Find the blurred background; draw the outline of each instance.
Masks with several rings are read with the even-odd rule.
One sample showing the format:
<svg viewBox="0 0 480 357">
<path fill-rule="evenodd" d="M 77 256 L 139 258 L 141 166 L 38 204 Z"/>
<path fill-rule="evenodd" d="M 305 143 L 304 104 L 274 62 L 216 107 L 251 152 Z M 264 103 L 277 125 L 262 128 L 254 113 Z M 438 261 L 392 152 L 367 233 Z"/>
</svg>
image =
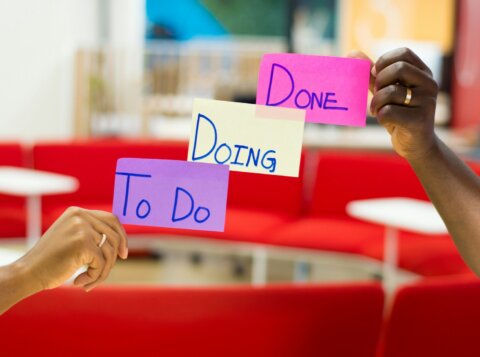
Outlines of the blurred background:
<svg viewBox="0 0 480 357">
<path fill-rule="evenodd" d="M 373 356 L 376 349 L 387 351 L 376 356 L 478 356 L 480 284 L 463 260 L 409 164 L 393 152 L 388 133 L 370 116 L 364 129 L 306 123 L 299 178 L 230 172 L 225 233 L 136 226 L 126 226 L 129 238 L 129 260 L 118 261 L 104 285 L 87 294 L 67 286 L 30 297 L 11 309 L 0 323 L 1 355 L 93 355 L 161 355 L 259 356 Z M 259 64 L 263 53 L 288 52 L 344 57 L 352 50 L 363 51 L 374 60 L 390 49 L 408 46 L 427 63 L 440 87 L 435 120 L 437 133 L 479 175 L 480 167 L 480 1 L 471 0 L 0 0 L 0 266 L 17 260 L 70 205 L 111 211 L 116 161 L 122 157 L 186 160 L 194 97 L 254 103 Z"/>
<path fill-rule="evenodd" d="M 478 5 L 475 1 L 435 0 L 380 1 L 370 0 L 266 0 L 261 2 L 229 0 L 136 1 L 132 0 L 46 0 L 39 2 L 21 0 L 13 3 L 4 0 L 0 2 L 2 56 L 0 70 L 0 138 L 30 140 L 45 138 L 120 136 L 187 137 L 192 98 L 199 97 L 248 102 L 254 102 L 258 65 L 263 53 L 284 51 L 315 54 L 345 56 L 350 50 L 362 50 L 374 59 L 388 50 L 401 46 L 411 47 L 429 65 L 441 87 L 437 117 L 437 124 L 449 128 L 470 130 L 474 140 L 479 117 L 468 104 L 478 93 L 480 76 L 477 61 L 479 49 L 474 35 L 479 25 L 474 19 Z"/>
<path fill-rule="evenodd" d="M 81 167 L 82 159 L 101 173 L 102 147 L 116 146 L 107 166 L 113 165 L 115 156 L 127 155 L 132 146 L 159 141 L 186 143 L 190 132 L 192 102 L 195 97 L 254 103 L 259 63 L 263 53 L 290 52 L 335 56 L 344 56 L 352 50 L 361 50 L 374 59 L 389 50 L 403 46 L 411 47 L 430 67 L 441 88 L 436 115 L 439 135 L 459 153 L 474 160 L 477 155 L 480 111 L 476 102 L 480 96 L 480 43 L 476 37 L 480 30 L 480 2 L 471 0 L 155 0 L 0 0 L 0 141 L 19 144 L 24 152 L 34 148 L 19 162 L 29 167 L 72 175 L 80 181 L 80 192 L 61 203 L 95 206 L 85 194 L 95 180 L 84 182 L 73 166 Z M 357 227 L 342 233 L 337 230 L 344 220 L 302 230 L 299 240 L 314 231 L 326 235 L 325 245 L 314 236 L 309 243 L 284 242 L 282 250 L 267 263 L 271 281 L 309 280 L 380 279 L 382 254 L 367 252 L 359 239 L 354 248 L 328 243 L 357 236 Z M 392 157 L 390 138 L 373 117 L 368 119 L 367 129 L 308 124 L 305 131 L 305 156 L 297 214 L 318 214 L 309 204 L 318 198 L 319 174 L 318 159 L 324 151 L 340 150 L 339 161 L 378 155 Z M 216 241 L 174 240 L 176 249 L 181 249 L 187 271 L 201 262 L 209 274 L 182 275 L 180 266 L 169 269 L 162 279 L 171 283 L 228 282 L 256 280 L 249 274 L 256 269 L 265 283 L 265 241 L 260 239 L 253 245 L 222 245 Z M 444 238 L 431 270 L 416 267 L 405 267 L 405 278 L 456 272 L 466 269 L 452 244 Z M 354 199 L 390 196 L 407 196 L 426 199 L 417 181 L 412 181 L 413 191 L 371 191 L 361 186 L 339 206 L 338 215 L 347 220 L 345 204 Z M 157 272 L 148 269 L 135 272 L 136 265 L 123 270 L 121 266 L 112 273 L 112 282 L 157 282 Z M 139 255 L 162 261 L 168 249 L 156 246 L 165 240 L 137 240 Z M 225 237 L 231 243 L 249 241 L 232 233 L 236 229 L 266 222 L 248 218 L 237 228 L 228 227 Z M 73 162 L 58 161 L 55 157 L 76 144 L 90 149 L 73 151 Z M 44 230 L 62 210 L 50 212 L 48 202 L 43 208 Z M 204 257 L 219 248 L 225 269 Z M 240 190 L 230 202 L 244 207 L 249 198 Z M 265 189 L 276 186 L 256 177 L 247 183 Z M 247 211 L 256 212 L 266 206 L 254 196 Z M 350 265 L 342 271 L 342 253 L 357 254 L 360 250 L 364 256 L 348 256 Z M 39 148 L 53 145 L 42 166 Z M 453 269 L 442 266 L 446 254 L 454 260 Z M 335 165 L 328 169 L 335 182 L 341 174 Z M 318 268 L 294 262 L 322 262 Z M 101 204 L 108 209 L 112 199 L 108 194 Z M 350 175 L 360 175 L 367 170 L 362 165 Z M 381 231 L 376 233 L 377 247 L 383 243 Z M 107 180 L 102 192 L 110 192 L 112 182 Z M 286 193 L 294 183 L 276 188 Z M 11 211 L 4 197 L 6 216 L 11 217 Z M 165 233 L 147 232 L 165 239 Z M 392 178 L 408 181 L 399 173 Z M 331 219 L 328 209 L 318 208 Z M 389 168 L 378 164 L 381 173 Z M 365 183 L 372 182 L 372 177 L 366 175 Z M 339 185 L 332 193 L 343 192 Z M 255 257 L 262 263 L 255 267 Z M 311 249 L 299 252 L 293 248 Z M 247 184 L 238 179 L 238 186 Z"/>
</svg>

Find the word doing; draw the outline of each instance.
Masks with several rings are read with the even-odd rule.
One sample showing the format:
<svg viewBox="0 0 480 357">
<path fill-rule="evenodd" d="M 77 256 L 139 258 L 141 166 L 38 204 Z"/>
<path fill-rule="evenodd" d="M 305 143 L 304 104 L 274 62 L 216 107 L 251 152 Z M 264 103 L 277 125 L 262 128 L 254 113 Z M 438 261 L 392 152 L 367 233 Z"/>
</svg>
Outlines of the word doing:
<svg viewBox="0 0 480 357">
<path fill-rule="evenodd" d="M 256 149 L 245 145 L 221 143 L 219 144 L 217 128 L 212 120 L 203 114 L 198 114 L 195 130 L 192 154 L 192 161 L 198 161 L 206 158 L 212 156 L 214 160 L 217 164 L 228 164 L 248 167 L 253 164 L 256 167 L 262 167 L 269 172 L 275 172 L 277 161 L 275 156 L 276 150 L 266 150 L 262 153 L 261 149 Z M 213 139 L 209 149 L 200 154 L 197 145 L 201 124 L 202 121 L 205 125 L 203 130 L 210 130 Z M 201 136 L 206 137 L 204 131 Z"/>
</svg>

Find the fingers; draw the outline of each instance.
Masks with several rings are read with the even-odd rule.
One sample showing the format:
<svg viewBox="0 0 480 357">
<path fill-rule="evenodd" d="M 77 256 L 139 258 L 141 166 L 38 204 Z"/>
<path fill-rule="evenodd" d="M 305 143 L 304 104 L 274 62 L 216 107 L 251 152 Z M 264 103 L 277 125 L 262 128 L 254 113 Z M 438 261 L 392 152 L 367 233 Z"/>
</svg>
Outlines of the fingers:
<svg viewBox="0 0 480 357">
<path fill-rule="evenodd" d="M 378 90 L 390 85 L 398 83 L 408 87 L 422 87 L 433 94 L 436 94 L 437 88 L 436 84 L 432 77 L 424 71 L 417 67 L 405 61 L 398 61 L 386 67 L 379 72 L 377 74 L 375 82 L 375 90 Z"/>
<path fill-rule="evenodd" d="M 73 211 L 74 215 L 82 221 L 82 225 L 90 228 L 84 228 L 82 233 L 84 243 L 82 246 L 83 251 L 82 256 L 86 258 L 85 264 L 89 265 L 88 270 L 84 273 L 79 275 L 74 282 L 76 286 L 82 286 L 88 292 L 106 279 L 116 262 L 117 255 L 125 259 L 128 253 L 128 249 L 126 245 L 126 235 L 123 228 L 115 216 L 108 212 L 87 210 L 76 207 Z M 106 234 L 106 241 L 99 247 L 103 234 Z"/>
<path fill-rule="evenodd" d="M 377 91 L 372 99 L 370 110 L 373 115 L 376 115 L 379 109 L 388 104 L 404 105 L 405 99 L 407 95 L 407 87 L 401 85 L 395 84 L 391 84 Z M 421 88 L 410 88 L 412 95 L 410 103 L 407 105 L 410 107 L 416 107 L 421 106 L 422 102 L 421 98 L 423 98 L 425 93 Z"/>
<path fill-rule="evenodd" d="M 424 118 L 428 118 L 428 124 L 435 110 L 435 102 L 438 91 L 438 86 L 432 77 L 431 71 L 428 68 L 410 49 L 402 48 L 387 53 L 379 58 L 373 69 L 375 77 L 375 92 L 370 106 L 370 110 L 377 118 L 382 125 L 386 126 L 390 133 L 393 123 L 404 128 L 411 127 L 410 122 Z M 404 104 L 407 96 L 407 88 L 411 89 L 411 98 L 408 104 Z"/>
<path fill-rule="evenodd" d="M 103 244 L 101 248 L 96 248 L 101 250 L 104 258 L 104 263 L 103 268 L 100 268 L 101 272 L 97 279 L 87 282 L 84 286 L 85 291 L 89 291 L 103 282 L 109 275 L 116 261 L 117 256 L 116 251 L 113 246 L 109 242 L 107 238 L 107 241 Z"/>
<path fill-rule="evenodd" d="M 407 48 L 399 48 L 386 53 L 379 58 L 375 64 L 372 70 L 374 77 L 384 69 L 392 64 L 397 62 L 402 61 L 406 62 L 424 71 L 432 77 L 432 73 L 428 67 L 414 52 Z"/>
<path fill-rule="evenodd" d="M 375 78 L 372 74 L 372 70 L 374 65 L 373 61 L 364 53 L 360 51 L 351 51 L 347 56 L 347 57 L 352 58 L 364 59 L 370 62 L 370 74 L 369 89 L 372 94 L 374 92 Z"/>
<path fill-rule="evenodd" d="M 128 242 L 126 232 L 122 225 L 116 216 L 110 213 L 102 211 L 94 210 L 89 210 L 88 213 L 99 221 L 100 221 L 107 225 L 118 234 L 119 239 L 120 237 L 118 249 L 119 255 L 122 259 L 126 259 L 128 256 Z"/>
<path fill-rule="evenodd" d="M 113 246 L 115 257 L 118 253 L 124 260 L 125 258 L 120 255 L 120 249 L 123 243 L 123 238 L 116 230 L 112 229 L 112 227 L 96 217 L 95 215 L 91 214 L 91 211 L 84 210 L 82 213 L 85 220 L 87 220 L 98 234 L 95 236 L 97 245 L 101 242 L 101 234 L 106 234 L 107 238 L 107 242 L 108 242 Z"/>
<path fill-rule="evenodd" d="M 110 242 L 108 238 L 100 248 L 96 242 L 101 240 L 102 235 L 93 229 L 91 235 L 95 237 L 95 243 L 87 248 L 91 251 L 87 254 L 92 257 L 87 271 L 76 278 L 74 284 L 78 286 L 83 286 L 86 291 L 90 291 L 104 281 L 108 276 L 116 262 L 117 254 L 117 250 Z"/>
<path fill-rule="evenodd" d="M 377 119 L 381 125 L 387 127 L 387 129 L 392 127 L 392 125 L 396 125 L 409 126 L 407 125 L 413 121 L 409 120 L 412 116 L 412 112 L 416 109 L 403 106 L 395 105 L 391 104 L 387 104 L 378 110 L 377 115 Z"/>
<path fill-rule="evenodd" d="M 75 279 L 74 284 L 78 286 L 83 286 L 87 291 L 91 290 L 93 284 L 101 277 L 104 270 L 105 263 L 105 259 L 103 254 L 101 250 L 94 244 L 89 247 L 90 253 L 90 261 L 87 263 L 89 267 L 87 271 L 81 274 Z"/>
</svg>

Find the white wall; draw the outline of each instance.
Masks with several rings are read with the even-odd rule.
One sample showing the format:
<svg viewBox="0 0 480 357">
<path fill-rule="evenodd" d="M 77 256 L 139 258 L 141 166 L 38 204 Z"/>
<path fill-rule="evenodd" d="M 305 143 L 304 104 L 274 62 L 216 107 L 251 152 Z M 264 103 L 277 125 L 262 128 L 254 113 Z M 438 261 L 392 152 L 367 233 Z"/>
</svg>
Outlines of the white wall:
<svg viewBox="0 0 480 357">
<path fill-rule="evenodd" d="M 71 135 L 73 111 L 73 64 L 75 51 L 78 47 L 97 45 L 98 33 L 97 0 L 0 0 L 0 139 L 20 139 L 25 140 L 63 137 Z"/>
<path fill-rule="evenodd" d="M 141 49 L 143 45 L 145 0 L 0 0 L 0 140 L 17 139 L 27 141 L 37 139 L 68 137 L 72 135 L 74 107 L 74 56 L 78 48 L 93 47 L 104 44 L 116 49 L 132 51 L 138 53 L 127 64 L 123 72 L 120 86 L 125 87 L 134 87 L 139 85 L 138 80 L 141 76 L 142 64 Z M 99 19 L 102 10 L 108 12 L 106 24 L 101 25 Z M 126 101 L 138 101 L 125 93 L 124 97 Z"/>
</svg>

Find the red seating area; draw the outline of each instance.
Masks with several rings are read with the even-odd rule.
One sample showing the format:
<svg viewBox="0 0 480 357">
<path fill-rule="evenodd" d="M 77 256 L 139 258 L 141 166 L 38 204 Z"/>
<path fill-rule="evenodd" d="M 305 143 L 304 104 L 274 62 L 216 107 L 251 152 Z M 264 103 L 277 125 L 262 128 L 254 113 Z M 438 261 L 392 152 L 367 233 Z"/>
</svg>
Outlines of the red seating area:
<svg viewBox="0 0 480 357">
<path fill-rule="evenodd" d="M 25 200 L 22 198 L 5 195 L 0 194 L 0 237 L 23 237 L 26 235 L 25 214 Z M 20 144 L 16 143 L 2 143 L 0 146 L 0 165 L 22 167 L 26 165 L 26 159 L 24 150 Z"/>
<path fill-rule="evenodd" d="M 0 326 L 2 341 L 2 355 L 29 355 L 41 352 L 54 356 L 83 356 L 90 353 L 97 355 L 165 355 L 188 356 L 192 355 L 227 356 L 367 356 L 388 357 L 405 356 L 468 357 L 477 355 L 480 333 L 477 327 L 480 316 L 478 305 L 480 297 L 480 281 L 468 277 L 451 279 L 437 278 L 402 287 L 397 292 L 384 320 L 382 316 L 384 308 L 384 295 L 380 285 L 370 283 L 341 285 L 268 286 L 260 288 L 248 286 L 208 288 L 107 287 L 100 287 L 89 293 L 73 288 L 65 287 L 42 292 L 19 303 L 4 314 Z"/>
<path fill-rule="evenodd" d="M 118 355 L 207 356 L 345 356 L 370 357 L 374 355 L 382 321 L 383 293 L 380 285 L 369 284 L 291 287 L 273 286 L 258 289 L 250 287 L 189 289 L 101 287 L 87 294 L 78 289 L 62 288 L 41 293 L 24 300 L 3 315 L 0 327 L 2 356 L 23 356 L 47 353 L 52 356 Z"/>
<path fill-rule="evenodd" d="M 480 318 L 476 304 L 480 297 L 480 284 L 463 262 L 449 236 L 429 236 L 400 231 L 399 244 L 399 266 L 429 278 L 423 282 L 399 288 L 383 322 L 384 300 L 382 288 L 375 284 L 324 285 L 196 288 L 101 287 L 87 294 L 74 288 L 62 288 L 41 293 L 22 301 L 1 317 L 2 353 L 6 355 L 25 355 L 47 350 L 53 355 L 85 355 L 95 349 L 96 354 L 182 355 L 243 356 L 374 356 L 385 357 L 406 356 L 471 356 L 479 337 L 474 325 Z M 303 152 L 301 175 L 298 179 L 231 172 L 225 233 L 213 233 L 145 227 L 127 226 L 130 235 L 210 237 L 218 239 L 357 254 L 381 260 L 383 256 L 383 227 L 352 219 L 345 213 L 345 206 L 351 200 L 391 196 L 428 199 L 407 162 L 391 153 L 335 151 Z M 159 158 L 184 160 L 187 155 L 187 144 L 183 142 L 112 140 L 37 143 L 30 151 L 17 144 L 0 144 L 0 165 L 27 166 L 29 156 L 34 168 L 75 176 L 81 183 L 77 193 L 42 198 L 44 230 L 70 205 L 111 210 L 116 159 L 123 157 Z M 25 200 L 0 195 L 0 237 L 25 236 Z M 87 330 L 93 341 L 78 341 L 78 336 L 85 336 Z M 51 339 L 55 337 L 55 350 L 52 354 Z M 480 165 L 471 164 L 474 170 L 480 173 Z"/>
<path fill-rule="evenodd" d="M 383 227 L 359 221 L 348 216 L 345 211 L 346 204 L 352 200 L 370 198 L 398 196 L 427 199 L 422 187 L 406 161 L 393 153 L 325 150 L 314 152 L 304 152 L 302 156 L 301 176 L 297 178 L 231 172 L 229 185 L 228 208 L 225 232 L 220 233 L 133 226 L 127 226 L 128 234 L 156 237 L 162 234 L 172 237 L 179 236 L 201 237 L 357 254 L 380 260 L 383 258 Z M 37 169 L 66 174 L 78 178 L 81 188 L 73 194 L 44 197 L 42 201 L 44 230 L 69 206 L 73 205 L 107 210 L 111 210 L 115 165 L 119 157 L 159 158 L 184 160 L 187 156 L 188 146 L 186 142 L 121 140 L 88 140 L 45 143 L 37 143 L 32 149 L 33 165 Z M 448 236 L 428 236 L 400 231 L 399 244 L 399 266 L 425 276 L 436 276 L 464 274 L 469 272 Z M 0 218 L 15 223 L 0 226 L 0 237 L 23 236 L 23 200 L 9 198 L 1 201 Z M 22 165 L 22 147 L 5 145 L 0 148 L 0 162 Z M 16 215 L 12 220 L 11 213 Z"/>
<path fill-rule="evenodd" d="M 466 278 L 462 279 L 456 278 L 454 279 L 431 279 L 422 283 L 403 287 L 398 291 L 386 325 L 379 355 L 387 357 L 404 357 L 444 356 L 467 357 L 479 355 L 480 330 L 478 328 L 478 321 L 480 321 L 480 311 L 478 304 L 480 297 L 480 284 L 478 279 Z"/>
<path fill-rule="evenodd" d="M 118 157 L 153 158 L 187 160 L 188 144 L 183 142 L 173 142 L 155 141 L 147 142 L 113 140 L 111 141 L 91 141 L 67 143 L 44 143 L 36 145 L 33 150 L 34 165 L 36 169 L 60 173 L 76 177 L 80 183 L 80 189 L 74 194 L 45 197 L 43 203 L 44 229 L 48 228 L 61 213 L 69 206 L 74 205 L 92 209 L 100 209 L 111 210 L 115 168 Z M 216 233 L 200 231 L 132 226 L 126 226 L 129 234 L 163 234 L 189 236 L 204 236 L 237 241 L 265 242 L 264 238 L 267 232 L 280 224 L 299 217 L 302 207 L 303 179 L 276 176 L 254 175 L 236 172 L 232 172 L 229 179 L 228 211 L 224 233 Z"/>
</svg>

